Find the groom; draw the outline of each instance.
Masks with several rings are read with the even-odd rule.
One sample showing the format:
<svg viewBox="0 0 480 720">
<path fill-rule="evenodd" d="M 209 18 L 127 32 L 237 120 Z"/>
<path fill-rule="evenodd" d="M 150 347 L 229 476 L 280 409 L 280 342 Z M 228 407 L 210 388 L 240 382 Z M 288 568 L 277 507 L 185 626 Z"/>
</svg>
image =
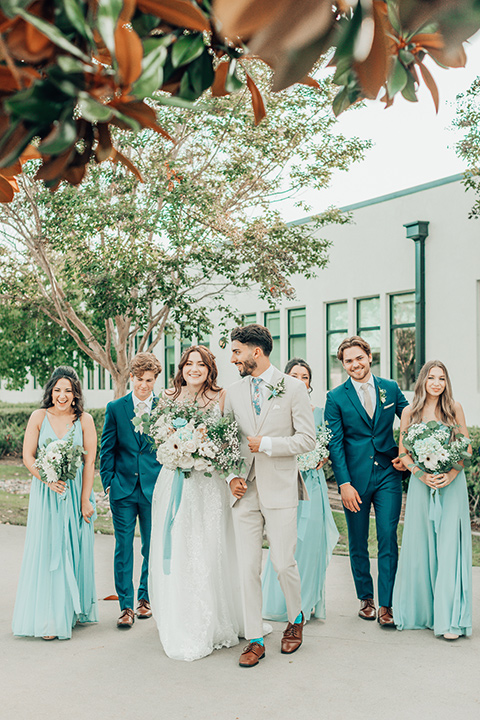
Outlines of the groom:
<svg viewBox="0 0 480 720">
<path fill-rule="evenodd" d="M 315 430 L 311 405 L 305 385 L 294 378 L 285 375 L 270 364 L 269 356 L 273 346 L 272 336 L 266 327 L 254 324 L 234 329 L 231 333 L 233 362 L 243 378 L 228 389 L 225 402 L 225 413 L 233 413 L 241 431 L 241 454 L 246 460 L 245 478 L 232 476 L 228 478 L 232 495 L 232 510 L 238 552 L 245 634 L 248 641 L 238 663 L 243 667 L 253 667 L 266 655 L 263 638 L 261 577 L 263 532 L 265 528 L 270 547 L 270 556 L 285 597 L 289 622 L 282 638 L 281 652 L 289 654 L 296 651 L 302 643 L 303 625 L 300 579 L 294 555 L 297 541 L 297 500 L 303 498 L 305 489 L 298 470 L 296 456 L 312 450 L 315 445 Z"/>
<path fill-rule="evenodd" d="M 138 590 L 136 614 L 139 619 L 151 618 L 148 590 L 148 568 L 151 526 L 151 506 L 154 487 L 161 467 L 145 436 L 134 432 L 132 420 L 137 412 L 150 413 L 156 399 L 153 394 L 154 384 L 161 371 L 160 363 L 153 353 L 140 352 L 133 358 L 130 368 L 131 393 L 107 405 L 100 452 L 100 471 L 103 487 L 109 496 L 115 535 L 114 573 L 116 590 L 120 605 L 121 613 L 116 626 L 121 629 L 131 628 L 134 622 L 133 553 L 134 532 L 138 516 L 140 528 L 143 561 L 140 582 Z"/>
<path fill-rule="evenodd" d="M 396 414 L 399 418 L 408 403 L 395 381 L 374 377 L 371 372 L 372 356 L 370 346 L 362 337 L 354 336 L 344 340 L 338 348 L 337 356 L 349 376 L 346 382 L 327 393 L 325 418 L 333 435 L 329 445 L 330 457 L 343 504 L 348 528 L 350 563 L 358 597 L 361 603 L 358 615 L 363 619 L 372 621 L 376 618 L 382 627 L 394 627 L 391 603 L 398 556 L 397 530 L 402 500 L 402 475 L 403 465 L 398 457 L 398 449 L 393 436 L 393 424 Z M 370 506 L 374 505 L 378 545 L 378 617 L 376 612 L 368 549 Z"/>
</svg>

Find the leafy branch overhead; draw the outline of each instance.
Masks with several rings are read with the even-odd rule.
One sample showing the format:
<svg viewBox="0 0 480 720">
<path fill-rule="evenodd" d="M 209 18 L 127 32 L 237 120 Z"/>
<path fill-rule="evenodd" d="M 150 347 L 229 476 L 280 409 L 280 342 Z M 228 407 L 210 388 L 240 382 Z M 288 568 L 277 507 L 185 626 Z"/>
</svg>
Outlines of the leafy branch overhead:
<svg viewBox="0 0 480 720">
<path fill-rule="evenodd" d="M 249 88 L 256 125 L 265 117 L 265 103 L 249 68 L 249 58 L 258 57 L 274 69 L 274 91 L 298 82 L 316 86 L 316 81 L 308 75 L 321 55 L 335 47 L 332 63 L 336 68 L 334 80 L 341 88 L 332 106 L 336 115 L 361 98 L 375 98 L 383 87 L 387 106 L 400 91 L 407 100 L 415 101 L 418 84 L 423 78 L 438 108 L 438 89 L 422 58 L 429 54 L 441 66 L 457 67 L 466 63 L 462 43 L 480 27 L 480 4 L 475 0 L 361 0 L 351 5 L 343 0 L 178 0 L 3 0 L 0 12 L 0 201 L 9 202 L 17 188 L 16 179 L 24 159 L 35 156 L 43 160 L 37 175 L 53 191 L 64 180 L 76 186 L 83 180 L 89 161 L 121 163 L 139 175 L 132 162 L 113 146 L 111 126 L 132 130 L 152 128 L 170 142 L 170 136 L 157 120 L 153 103 L 189 107 L 208 90 L 217 97 Z"/>
</svg>

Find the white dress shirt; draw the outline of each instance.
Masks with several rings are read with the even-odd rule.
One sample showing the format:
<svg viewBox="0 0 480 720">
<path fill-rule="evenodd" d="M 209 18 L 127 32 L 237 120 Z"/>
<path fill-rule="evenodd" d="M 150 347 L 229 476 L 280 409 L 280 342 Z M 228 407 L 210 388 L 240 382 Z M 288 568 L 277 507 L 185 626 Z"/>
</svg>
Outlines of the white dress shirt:
<svg viewBox="0 0 480 720">
<path fill-rule="evenodd" d="M 132 396 L 134 407 L 134 411 L 136 412 L 138 404 L 142 402 L 146 405 L 145 413 L 146 412 L 151 415 L 152 404 L 153 400 L 153 393 L 151 393 L 149 397 L 145 400 L 141 400 L 137 397 L 133 391 L 132 392 Z"/>
<path fill-rule="evenodd" d="M 362 383 L 357 381 L 352 378 L 352 382 L 355 389 L 362 405 L 365 409 L 365 401 L 364 390 L 362 389 L 366 384 L 371 399 L 372 405 L 373 413 L 375 413 L 376 405 L 376 392 L 373 375 L 371 373 L 370 376 L 366 383 Z"/>
</svg>

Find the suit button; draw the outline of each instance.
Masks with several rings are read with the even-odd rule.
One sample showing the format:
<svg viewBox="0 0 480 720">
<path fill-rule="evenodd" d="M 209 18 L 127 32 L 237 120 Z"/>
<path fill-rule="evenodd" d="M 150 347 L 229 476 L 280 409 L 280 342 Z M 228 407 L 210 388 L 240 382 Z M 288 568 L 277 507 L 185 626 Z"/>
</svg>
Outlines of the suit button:
<svg viewBox="0 0 480 720">
<path fill-rule="evenodd" d="M 375 466 L 378 466 L 378 462 L 376 460 L 374 463 Z"/>
<path fill-rule="evenodd" d="M 139 451 L 141 452 L 138 454 L 142 455 L 143 453 L 143 451 Z"/>
<path fill-rule="evenodd" d="M 370 456 L 370 459 L 373 459 L 373 456 Z"/>
</svg>

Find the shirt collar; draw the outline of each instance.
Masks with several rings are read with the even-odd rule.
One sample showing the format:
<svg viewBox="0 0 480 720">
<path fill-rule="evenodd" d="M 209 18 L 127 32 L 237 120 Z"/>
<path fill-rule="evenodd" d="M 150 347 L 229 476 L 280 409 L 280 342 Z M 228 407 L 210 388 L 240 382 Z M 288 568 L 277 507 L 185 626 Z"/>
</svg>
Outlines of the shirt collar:
<svg viewBox="0 0 480 720">
<path fill-rule="evenodd" d="M 357 381 L 352 378 L 352 382 L 358 394 L 360 392 L 361 388 L 361 387 L 365 385 L 370 386 L 375 390 L 375 386 L 373 374 L 371 374 L 369 379 L 366 383 L 362 383 Z"/>
<path fill-rule="evenodd" d="M 153 393 L 151 393 L 149 397 L 145 400 L 143 401 L 138 398 L 132 390 L 132 397 L 135 409 L 140 402 L 144 402 L 149 410 L 151 410 L 151 407 L 153 399 Z"/>
<path fill-rule="evenodd" d="M 271 381 L 275 370 L 275 368 L 273 365 L 269 365 L 269 366 L 258 378 L 262 379 L 263 382 L 269 385 Z M 252 380 L 253 380 L 253 376 L 250 376 Z"/>
</svg>

